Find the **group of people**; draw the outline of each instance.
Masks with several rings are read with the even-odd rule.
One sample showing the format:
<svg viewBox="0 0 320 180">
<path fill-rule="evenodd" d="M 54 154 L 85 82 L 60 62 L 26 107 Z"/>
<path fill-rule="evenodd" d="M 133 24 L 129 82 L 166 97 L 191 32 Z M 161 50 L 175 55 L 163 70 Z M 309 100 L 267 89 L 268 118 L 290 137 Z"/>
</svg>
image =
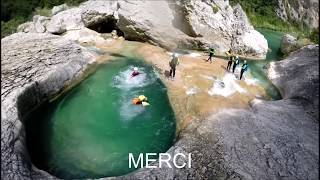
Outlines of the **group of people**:
<svg viewBox="0 0 320 180">
<path fill-rule="evenodd" d="M 232 65 L 232 72 L 233 74 L 236 68 L 240 63 L 240 58 L 237 56 L 236 56 L 233 54 L 231 49 L 225 53 L 229 56 L 229 60 L 227 64 L 227 70 L 230 71 Z M 178 56 L 175 52 L 174 54 L 173 52 L 172 57 L 169 63 L 170 69 L 170 77 L 173 78 L 175 77 L 176 71 L 176 66 L 179 65 L 179 61 Z M 137 98 L 134 98 L 132 102 L 135 104 L 149 105 L 149 104 L 146 97 L 142 95 Z M 247 71 L 248 67 L 247 61 L 245 59 L 241 68 L 240 74 L 240 78 L 239 79 L 241 80 L 245 71 Z M 209 52 L 209 56 L 206 62 L 208 62 L 212 63 L 212 60 L 215 54 L 215 50 L 212 48 L 210 48 Z M 131 74 L 131 77 L 134 77 L 140 74 L 141 74 L 136 66 L 135 68 L 134 66 L 133 71 Z M 233 66 L 232 64 L 233 62 Z"/>
<path fill-rule="evenodd" d="M 240 63 L 240 59 L 239 57 L 232 54 L 231 49 L 226 53 L 229 55 L 229 60 L 227 65 L 227 69 L 229 72 L 232 65 L 232 72 L 233 74 L 236 68 Z M 239 78 L 241 81 L 244 72 L 247 71 L 248 67 L 247 61 L 245 59 L 244 62 L 241 68 L 240 74 L 240 78 Z M 232 64 L 233 62 L 233 66 Z"/>
<path fill-rule="evenodd" d="M 227 65 L 227 69 L 229 72 L 232 65 L 232 73 L 234 73 L 234 72 L 236 68 L 240 63 L 240 58 L 237 56 L 236 56 L 233 54 L 231 49 L 225 53 L 229 56 L 229 60 Z M 172 57 L 169 63 L 170 69 L 170 77 L 173 78 L 175 77 L 176 66 L 179 65 L 179 61 L 178 57 L 176 53 L 173 53 Z M 241 80 L 245 71 L 247 71 L 248 67 L 247 61 L 245 59 L 244 62 L 241 68 L 240 74 L 240 78 L 239 79 Z M 215 54 L 215 50 L 212 48 L 210 48 L 209 52 L 209 56 L 206 62 L 208 62 L 212 63 L 212 60 Z M 232 64 L 232 62 L 233 63 L 233 67 Z"/>
</svg>

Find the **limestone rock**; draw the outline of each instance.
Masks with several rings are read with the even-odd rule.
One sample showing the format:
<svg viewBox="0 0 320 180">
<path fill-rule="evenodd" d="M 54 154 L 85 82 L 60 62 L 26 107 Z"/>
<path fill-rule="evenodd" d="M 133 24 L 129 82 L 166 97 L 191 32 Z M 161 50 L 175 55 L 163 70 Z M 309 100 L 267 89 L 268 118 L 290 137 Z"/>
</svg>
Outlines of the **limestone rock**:
<svg viewBox="0 0 320 180">
<path fill-rule="evenodd" d="M 285 34 L 282 38 L 281 42 L 281 46 L 280 48 L 281 52 L 285 54 L 289 54 L 289 53 L 298 49 L 299 48 L 297 43 L 297 39 L 294 37 L 288 34 Z"/>
<path fill-rule="evenodd" d="M 32 22 L 26 22 L 22 24 L 20 24 L 17 28 L 17 32 L 23 32 L 27 33 L 36 32 L 34 23 Z"/>
<path fill-rule="evenodd" d="M 318 110 L 319 106 L 319 93 L 318 95 L 319 87 L 319 68 L 318 70 L 319 62 L 319 45 L 308 45 L 292 53 L 284 60 L 277 62 L 271 62 L 268 71 L 268 76 L 271 81 L 278 87 L 283 98 L 295 98 L 304 99 L 311 103 L 310 113 L 315 117 L 319 118 L 319 114 Z"/>
<path fill-rule="evenodd" d="M 204 50 L 211 46 L 223 53 L 230 48 L 239 53 L 257 56 L 260 58 L 264 58 L 267 52 L 267 41 L 262 35 L 253 29 L 239 4 L 233 8 L 230 6 L 228 1 L 195 1 L 197 0 L 169 2 L 164 0 L 156 1 L 113 1 L 91 0 L 81 4 L 78 8 L 68 9 L 52 16 L 47 28 L 48 32 L 55 34 L 61 34 L 69 30 L 78 29 L 85 27 L 92 29 L 98 32 L 110 32 L 115 29 L 118 35 L 123 36 L 127 39 L 146 42 L 163 47 L 170 50 L 178 48 L 182 48 Z M 217 8 L 217 12 L 213 12 L 213 8 Z"/>
<path fill-rule="evenodd" d="M 46 32 L 46 26 L 50 19 L 51 18 L 43 16 L 35 15 L 33 18 L 33 22 L 35 27 L 35 31 L 39 33 L 43 33 Z"/>
<path fill-rule="evenodd" d="M 25 132 L 23 123 L 25 115 L 41 103 L 51 98 L 73 82 L 83 73 L 90 63 L 93 63 L 94 59 L 91 54 L 80 46 L 59 36 L 43 33 L 16 33 L 1 39 L 1 64 L 2 68 L 1 77 L 1 170 L 2 179 L 59 179 L 50 175 L 46 172 L 38 169 L 32 165 L 25 144 Z"/>
<path fill-rule="evenodd" d="M 287 55 L 292 52 L 299 49 L 304 46 L 311 44 L 310 40 L 306 39 L 298 39 L 288 34 L 285 34 L 282 38 L 281 42 L 281 46 L 280 48 L 281 52 Z"/>
<path fill-rule="evenodd" d="M 67 10 L 66 10 L 59 13 L 51 17 L 51 20 L 48 22 L 47 27 L 46 26 L 48 32 L 54 34 L 61 34 L 67 31 L 68 30 L 73 30 L 82 28 L 84 25 L 81 18 L 81 9 L 77 8 L 72 8 Z"/>
<path fill-rule="evenodd" d="M 232 48 L 235 52 L 245 54 L 249 54 L 254 55 L 261 58 L 264 58 L 267 52 L 268 46 L 266 39 L 258 32 L 251 26 L 245 13 L 239 4 L 232 8 L 227 1 L 200 1 L 192 0 L 190 1 L 181 1 L 180 6 L 187 14 L 184 16 L 188 17 L 186 23 L 189 23 L 193 32 L 198 36 L 202 37 L 210 42 L 219 46 L 218 51 L 224 52 Z M 213 12 L 213 6 L 219 10 L 217 12 Z"/>
<path fill-rule="evenodd" d="M 294 21 L 298 23 L 303 23 L 303 24 L 311 29 L 315 29 L 319 28 L 319 1 L 317 0 L 292 0 L 288 1 L 282 0 L 278 0 L 278 7 L 276 10 L 277 15 L 284 20 L 290 20 Z"/>
<path fill-rule="evenodd" d="M 87 28 L 81 28 L 83 29 L 75 30 L 71 30 L 66 32 L 65 35 L 63 35 L 64 38 L 69 39 L 74 41 L 78 41 L 80 43 L 87 43 L 91 42 L 93 43 L 100 44 L 104 42 L 105 40 L 101 35 L 101 34 Z"/>
<path fill-rule="evenodd" d="M 69 8 L 67 4 L 63 3 L 65 4 L 57 5 L 59 6 L 54 6 L 51 11 L 51 15 L 54 15 L 60 12 L 68 9 Z"/>
</svg>

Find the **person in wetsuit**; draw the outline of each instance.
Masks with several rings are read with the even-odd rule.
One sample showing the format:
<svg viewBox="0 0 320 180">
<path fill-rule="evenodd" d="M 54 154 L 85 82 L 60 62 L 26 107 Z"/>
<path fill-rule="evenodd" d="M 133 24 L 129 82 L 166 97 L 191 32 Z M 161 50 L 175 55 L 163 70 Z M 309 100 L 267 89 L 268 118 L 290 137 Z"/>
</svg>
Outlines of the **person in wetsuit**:
<svg viewBox="0 0 320 180">
<path fill-rule="evenodd" d="M 134 77 L 140 74 L 140 72 L 139 72 L 137 67 L 135 67 L 134 66 L 133 71 L 131 75 L 131 77 Z"/>
<path fill-rule="evenodd" d="M 209 57 L 206 62 L 210 61 L 211 64 L 212 62 L 212 57 L 214 56 L 215 52 L 216 51 L 212 48 L 210 48 Z"/>
<path fill-rule="evenodd" d="M 238 56 L 236 56 L 233 62 L 233 71 L 232 72 L 234 73 L 236 66 L 239 64 L 240 60 Z"/>
<path fill-rule="evenodd" d="M 179 61 L 178 57 L 176 53 L 173 53 L 171 61 L 169 62 L 170 70 L 170 77 L 174 78 L 175 76 L 176 66 L 179 65 Z"/>
<path fill-rule="evenodd" d="M 244 72 L 247 71 L 248 67 L 248 65 L 245 59 L 243 66 L 242 64 L 242 66 L 240 74 L 240 80 L 241 80 Z"/>
<path fill-rule="evenodd" d="M 227 70 L 230 71 L 231 66 L 234 59 L 234 56 L 232 55 L 230 55 L 229 60 L 227 66 Z"/>
</svg>

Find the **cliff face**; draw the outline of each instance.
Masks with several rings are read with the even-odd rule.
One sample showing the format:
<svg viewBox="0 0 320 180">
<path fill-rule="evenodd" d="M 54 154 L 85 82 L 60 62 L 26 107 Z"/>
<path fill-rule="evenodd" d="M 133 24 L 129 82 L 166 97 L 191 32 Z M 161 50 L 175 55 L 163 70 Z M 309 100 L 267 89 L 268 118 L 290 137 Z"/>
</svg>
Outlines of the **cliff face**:
<svg viewBox="0 0 320 180">
<path fill-rule="evenodd" d="M 90 0 L 77 7 L 72 8 L 58 12 L 48 19 L 44 18 L 34 18 L 33 23 L 28 23 L 21 25 L 18 29 L 23 32 L 48 32 L 54 34 L 61 34 L 65 32 L 86 27 L 101 32 L 107 32 L 113 29 L 117 30 L 118 34 L 122 35 L 128 40 L 133 40 L 151 43 L 169 49 L 179 48 L 204 50 L 211 46 L 215 48 L 222 53 L 231 48 L 240 54 L 255 56 L 260 58 L 264 58 L 267 52 L 268 45 L 266 39 L 250 25 L 246 16 L 240 5 L 231 8 L 228 1 L 209 1 L 211 0 L 199 1 L 194 0 L 186 1 L 134 1 L 130 2 L 126 1 L 114 1 Z"/>
<path fill-rule="evenodd" d="M 88 65 L 94 62 L 94 56 L 75 43 L 55 35 L 35 33 L 16 33 L 1 40 L 1 65 L 2 69 L 1 76 L 1 168 L 1 174 L 3 179 L 57 179 L 43 171 L 36 168 L 32 165 L 26 148 L 25 137 L 26 136 L 23 124 L 24 117 L 31 110 L 58 93 L 77 80 L 84 72 Z"/>
<path fill-rule="evenodd" d="M 282 19 L 285 20 L 290 20 L 294 21 L 298 23 L 303 23 L 303 24 L 311 29 L 315 28 L 319 28 L 319 1 L 317 0 L 278 0 L 278 7 L 276 10 L 277 15 Z"/>
</svg>

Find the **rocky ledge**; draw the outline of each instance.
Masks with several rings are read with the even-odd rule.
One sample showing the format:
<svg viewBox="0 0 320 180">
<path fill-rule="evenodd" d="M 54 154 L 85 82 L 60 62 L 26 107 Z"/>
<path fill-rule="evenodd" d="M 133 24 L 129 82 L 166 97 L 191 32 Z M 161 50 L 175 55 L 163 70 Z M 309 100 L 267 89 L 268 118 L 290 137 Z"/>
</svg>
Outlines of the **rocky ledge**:
<svg viewBox="0 0 320 180">
<path fill-rule="evenodd" d="M 1 174 L 3 179 L 58 179 L 45 172 L 34 167 L 29 158 L 25 143 L 25 132 L 23 124 L 23 118 L 33 109 L 40 105 L 41 103 L 50 99 L 76 82 L 84 75 L 89 66 L 95 62 L 95 54 L 87 51 L 82 47 L 69 40 L 67 40 L 56 35 L 33 33 L 17 33 L 1 40 L 1 65 L 2 69 L 1 76 L 1 168 Z"/>
<path fill-rule="evenodd" d="M 254 56 L 258 58 L 265 58 L 268 49 L 268 45 L 265 38 L 251 26 L 246 15 L 239 4 L 234 7 L 229 6 L 229 1 L 211 0 L 202 1 L 194 0 L 186 1 L 182 0 L 176 1 L 167 1 L 163 0 L 151 1 L 134 1 L 130 2 L 121 0 L 108 1 L 98 0 L 90 0 L 83 3 L 78 7 L 67 8 L 66 6 L 54 7 L 52 17 L 35 16 L 32 22 L 25 23 L 18 27 L 18 31 L 23 32 L 37 32 L 42 33 L 46 32 L 59 35 L 72 30 L 79 30 L 85 27 L 92 29 L 100 33 L 112 32 L 110 30 L 115 30 L 127 40 L 147 42 L 169 49 L 174 49 L 178 48 L 203 50 L 209 47 L 215 47 L 221 53 L 225 52 L 231 48 L 238 54 Z"/>
</svg>

